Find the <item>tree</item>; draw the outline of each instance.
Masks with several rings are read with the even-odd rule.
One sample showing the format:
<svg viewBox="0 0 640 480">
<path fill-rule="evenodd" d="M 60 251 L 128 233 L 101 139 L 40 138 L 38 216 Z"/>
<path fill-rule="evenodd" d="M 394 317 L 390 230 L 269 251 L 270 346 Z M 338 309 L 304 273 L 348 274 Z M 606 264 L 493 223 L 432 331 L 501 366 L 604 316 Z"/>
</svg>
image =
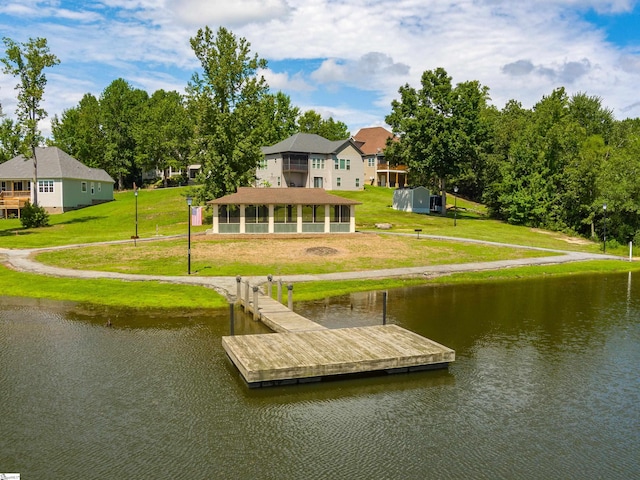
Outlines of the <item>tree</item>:
<svg viewBox="0 0 640 480">
<path fill-rule="evenodd" d="M 164 187 L 168 185 L 169 167 L 187 170 L 189 162 L 189 153 L 193 130 L 192 124 L 185 107 L 182 95 L 174 91 L 167 92 L 163 90 L 158 90 L 148 99 L 138 122 L 134 125 L 133 134 L 136 141 L 136 162 L 144 170 L 159 170 L 163 172 Z"/>
<path fill-rule="evenodd" d="M 21 126 L 10 119 L 4 118 L 0 124 L 0 164 L 19 155 L 22 147 L 22 133 Z"/>
<path fill-rule="evenodd" d="M 86 165 L 95 168 L 105 168 L 104 144 L 105 140 L 101 120 L 100 103 L 94 95 L 87 93 L 79 102 L 78 106 L 64 111 L 60 119 L 55 115 L 52 120 L 52 133 L 53 139 L 50 143 L 60 148 Z"/>
<path fill-rule="evenodd" d="M 299 133 L 309 133 L 319 135 L 329 140 L 344 140 L 350 138 L 350 133 L 346 125 L 340 121 L 336 121 L 331 117 L 328 119 L 323 119 L 321 115 L 313 110 L 308 110 L 297 119 Z"/>
<path fill-rule="evenodd" d="M 59 63 L 58 58 L 50 52 L 45 38 L 30 39 L 27 43 L 18 43 L 4 36 L 3 40 L 6 50 L 5 58 L 0 59 L 4 65 L 3 72 L 19 78 L 19 82 L 16 87 L 18 94 L 17 117 L 22 126 L 21 132 L 24 136 L 24 144 L 29 148 L 23 152 L 25 156 L 33 158 L 34 173 L 33 182 L 33 193 L 34 205 L 38 206 L 37 195 L 38 189 L 37 180 L 38 176 L 37 171 L 36 147 L 41 144 L 42 139 L 38 126 L 39 121 L 47 117 L 47 112 L 40 106 L 44 95 L 44 88 L 47 81 L 43 70 Z"/>
<path fill-rule="evenodd" d="M 230 31 L 221 26 L 215 35 L 208 26 L 199 30 L 191 40 L 191 46 L 202 67 L 202 72 L 194 74 L 187 88 L 188 107 L 195 126 L 193 149 L 194 161 L 202 165 L 201 187 L 196 193 L 197 200 L 203 202 L 235 191 L 240 186 L 250 185 L 255 178 L 255 169 L 263 156 L 260 147 L 263 143 L 264 119 L 262 114 L 265 110 L 263 103 L 268 94 L 268 86 L 264 78 L 259 75 L 259 70 L 266 68 L 268 62 L 250 53 L 250 43 L 244 38 L 238 38 Z"/>
<path fill-rule="evenodd" d="M 263 114 L 265 131 L 262 135 L 264 145 L 272 145 L 286 139 L 298 131 L 296 121 L 299 115 L 299 108 L 292 106 L 290 97 L 279 91 L 276 95 L 270 94 L 265 97 L 263 104 Z"/>
<path fill-rule="evenodd" d="M 479 154 L 479 147 L 482 142 L 483 129 L 481 123 L 481 110 L 486 104 L 488 89 L 482 86 L 476 81 L 468 81 L 452 87 L 451 78 L 443 68 L 430 71 L 424 71 L 419 91 L 407 84 L 399 88 L 400 100 L 393 100 L 391 113 L 384 119 L 392 127 L 393 133 L 399 137 L 399 141 L 388 144 L 387 151 L 390 158 L 406 164 L 414 181 L 427 185 L 435 175 L 438 181 L 438 187 L 442 195 L 443 214 L 446 214 L 446 180 L 459 174 L 464 164 L 469 162 Z"/>
<path fill-rule="evenodd" d="M 117 178 L 119 190 L 123 189 L 125 184 L 133 181 L 141 175 L 140 167 L 135 162 L 136 143 L 133 131 L 141 110 L 148 98 L 148 94 L 144 90 L 134 89 L 125 79 L 120 78 L 113 81 L 103 92 L 100 99 L 101 126 L 104 132 L 104 147 L 105 169 L 111 176 Z"/>
</svg>

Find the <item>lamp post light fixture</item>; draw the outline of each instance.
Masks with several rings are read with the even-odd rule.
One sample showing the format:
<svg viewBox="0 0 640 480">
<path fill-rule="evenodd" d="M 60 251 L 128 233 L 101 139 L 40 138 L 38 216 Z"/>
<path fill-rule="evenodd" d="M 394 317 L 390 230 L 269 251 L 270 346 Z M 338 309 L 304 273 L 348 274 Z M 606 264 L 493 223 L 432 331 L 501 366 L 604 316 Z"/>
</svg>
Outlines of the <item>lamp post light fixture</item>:
<svg viewBox="0 0 640 480">
<path fill-rule="evenodd" d="M 606 253 L 606 230 L 607 216 L 606 218 L 607 204 L 605 203 L 603 204 L 604 220 L 604 226 L 603 245 L 603 253 L 607 254 Z"/>
<path fill-rule="evenodd" d="M 138 237 L 138 188 L 134 186 L 135 206 L 135 227 L 134 246 L 138 245 L 136 244 Z"/>
<path fill-rule="evenodd" d="M 458 225 L 457 224 L 457 199 L 458 187 L 454 185 L 454 226 Z"/>
<path fill-rule="evenodd" d="M 191 273 L 191 213 L 192 197 L 188 196 L 187 198 L 188 212 L 188 275 L 192 274 Z"/>
</svg>

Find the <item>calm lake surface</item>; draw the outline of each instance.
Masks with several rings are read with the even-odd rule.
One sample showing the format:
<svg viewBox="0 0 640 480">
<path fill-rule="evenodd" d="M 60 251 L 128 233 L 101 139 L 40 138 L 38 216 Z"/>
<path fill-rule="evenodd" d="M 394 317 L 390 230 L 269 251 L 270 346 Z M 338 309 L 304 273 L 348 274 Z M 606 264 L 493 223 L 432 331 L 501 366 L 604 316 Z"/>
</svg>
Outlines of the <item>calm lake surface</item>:
<svg viewBox="0 0 640 480">
<path fill-rule="evenodd" d="M 186 317 L 89 309 L 67 304 L 0 298 L 0 472 L 20 472 L 23 479 L 61 478 L 320 479 L 528 478 L 539 479 L 640 478 L 640 275 L 623 274 L 450 287 L 423 287 L 389 291 L 388 320 L 456 349 L 457 360 L 446 370 L 249 390 L 221 348 L 221 336 L 228 334 L 228 311 Z M 383 295 L 368 293 L 294 306 L 296 311 L 330 327 L 380 324 Z M 254 333 L 263 331 L 259 324 L 239 318 L 235 332 Z M 109 318 L 114 328 L 104 327 Z"/>
</svg>

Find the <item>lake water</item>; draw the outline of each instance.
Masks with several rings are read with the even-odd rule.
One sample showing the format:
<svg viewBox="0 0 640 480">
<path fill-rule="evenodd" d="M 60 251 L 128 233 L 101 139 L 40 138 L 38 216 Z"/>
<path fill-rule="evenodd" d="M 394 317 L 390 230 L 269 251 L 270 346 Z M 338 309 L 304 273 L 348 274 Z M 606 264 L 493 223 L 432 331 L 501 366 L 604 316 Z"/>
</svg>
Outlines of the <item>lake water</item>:
<svg viewBox="0 0 640 480">
<path fill-rule="evenodd" d="M 89 309 L 68 304 L 2 298 L 0 309 L 0 472 L 21 472 L 22 478 L 355 479 L 495 478 L 592 478 L 640 478 L 640 275 L 622 274 L 449 287 L 443 286 L 390 290 L 387 320 L 456 349 L 456 361 L 446 370 L 250 390 L 227 359 L 219 339 L 229 331 L 228 311 L 181 316 L 162 313 L 136 314 L 123 310 Z M 376 292 L 296 305 L 294 310 L 330 327 L 380 324 L 383 296 Z M 240 317 L 235 332 L 254 333 L 264 331 L 260 325 Z"/>
</svg>

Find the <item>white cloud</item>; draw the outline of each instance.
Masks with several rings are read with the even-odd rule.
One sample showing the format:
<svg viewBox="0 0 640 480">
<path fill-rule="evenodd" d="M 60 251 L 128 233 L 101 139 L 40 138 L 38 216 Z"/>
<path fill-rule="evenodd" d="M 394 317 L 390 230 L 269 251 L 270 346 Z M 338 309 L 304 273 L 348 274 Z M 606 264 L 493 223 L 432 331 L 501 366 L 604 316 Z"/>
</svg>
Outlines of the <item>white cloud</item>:
<svg viewBox="0 0 640 480">
<path fill-rule="evenodd" d="M 282 72 L 278 73 L 273 71 L 269 68 L 258 73 L 264 77 L 272 91 L 287 91 L 306 92 L 313 91 L 315 88 L 304 79 L 302 73 L 299 72 L 292 75 L 286 72 Z"/>
<path fill-rule="evenodd" d="M 236 26 L 251 23 L 263 23 L 286 15 L 290 12 L 290 8 L 285 0 L 235 0 L 231 1 L 221 0 L 211 0 L 207 1 L 197 0 L 167 0 L 166 7 L 180 21 L 189 26 L 202 27 L 206 25 L 213 25 Z"/>
</svg>

